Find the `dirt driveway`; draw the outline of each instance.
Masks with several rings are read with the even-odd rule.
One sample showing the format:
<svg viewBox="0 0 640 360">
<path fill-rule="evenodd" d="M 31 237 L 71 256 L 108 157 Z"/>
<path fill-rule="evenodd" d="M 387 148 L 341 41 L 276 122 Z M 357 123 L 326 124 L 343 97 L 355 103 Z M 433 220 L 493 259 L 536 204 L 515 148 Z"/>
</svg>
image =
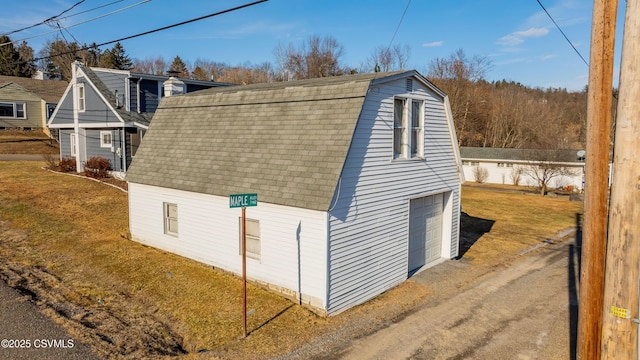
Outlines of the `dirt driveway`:
<svg viewBox="0 0 640 360">
<path fill-rule="evenodd" d="M 370 359 L 573 359 L 577 318 L 576 278 L 578 273 L 578 250 L 573 239 L 562 242 L 535 249 L 523 255 L 510 265 L 488 272 L 462 261 L 447 262 L 426 270 L 414 277 L 414 281 L 438 289 L 438 294 L 427 304 L 400 320 L 382 329 L 336 349 L 321 351 L 311 344 L 307 348 L 288 358 L 303 358 L 314 353 L 320 358 Z"/>
</svg>

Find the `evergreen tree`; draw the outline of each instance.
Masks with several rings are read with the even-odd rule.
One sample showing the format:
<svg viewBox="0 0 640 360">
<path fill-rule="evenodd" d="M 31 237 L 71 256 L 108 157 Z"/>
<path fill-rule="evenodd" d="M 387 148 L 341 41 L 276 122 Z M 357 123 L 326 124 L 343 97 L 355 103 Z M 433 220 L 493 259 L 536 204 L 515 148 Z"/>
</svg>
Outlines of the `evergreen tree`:
<svg viewBox="0 0 640 360">
<path fill-rule="evenodd" d="M 101 55 L 100 62 L 100 66 L 106 68 L 122 70 L 129 70 L 133 67 L 133 63 L 126 53 L 124 47 L 117 41 L 113 48 L 105 50 Z"/>
<path fill-rule="evenodd" d="M 20 54 L 11 42 L 11 40 L 7 35 L 0 36 L 0 44 L 7 44 L 0 46 L 0 75 L 11 76 L 21 76 L 21 69 Z"/>
<path fill-rule="evenodd" d="M 171 65 L 170 64 L 169 72 L 175 74 L 175 76 L 182 78 L 189 78 L 189 72 L 186 65 L 183 61 L 179 56 L 176 56 L 173 61 Z"/>
<path fill-rule="evenodd" d="M 210 80 L 206 72 L 202 67 L 198 66 L 196 66 L 191 75 L 192 75 L 192 78 L 198 80 Z"/>
</svg>

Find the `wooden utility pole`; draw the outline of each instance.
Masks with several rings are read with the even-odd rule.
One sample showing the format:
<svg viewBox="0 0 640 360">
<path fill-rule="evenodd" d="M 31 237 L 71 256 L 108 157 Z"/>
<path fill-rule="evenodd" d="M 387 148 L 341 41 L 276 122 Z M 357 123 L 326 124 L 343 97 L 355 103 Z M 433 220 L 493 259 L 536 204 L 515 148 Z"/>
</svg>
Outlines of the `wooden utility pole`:
<svg viewBox="0 0 640 360">
<path fill-rule="evenodd" d="M 608 168 L 612 97 L 616 16 L 618 5 L 618 0 L 595 0 L 593 9 L 588 94 L 586 162 L 585 175 L 585 195 L 580 285 L 579 290 L 578 334 L 576 354 L 578 359 L 600 359 L 601 322 L 607 228 Z"/>
<path fill-rule="evenodd" d="M 622 53 L 619 94 L 616 123 L 613 176 L 609 224 L 609 235 L 607 249 L 602 334 L 602 359 L 638 359 L 638 343 L 639 293 L 640 218 L 640 0 L 627 0 Z"/>
</svg>

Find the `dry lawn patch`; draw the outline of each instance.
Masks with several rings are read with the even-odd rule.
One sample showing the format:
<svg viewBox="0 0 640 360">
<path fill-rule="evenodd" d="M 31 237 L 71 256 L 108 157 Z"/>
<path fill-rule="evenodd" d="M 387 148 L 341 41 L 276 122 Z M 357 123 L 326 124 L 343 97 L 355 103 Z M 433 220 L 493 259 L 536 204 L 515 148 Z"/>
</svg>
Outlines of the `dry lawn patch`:
<svg viewBox="0 0 640 360">
<path fill-rule="evenodd" d="M 317 337 L 351 323 L 352 319 L 366 317 L 374 322 L 385 316 L 400 314 L 427 294 L 427 290 L 409 282 L 365 305 L 331 318 L 323 318 L 280 296 L 255 286 L 248 286 L 248 308 L 256 310 L 248 319 L 249 338 L 241 339 L 241 279 L 191 260 L 148 247 L 126 239 L 128 232 L 127 195 L 118 190 L 87 179 L 43 171 L 32 163 L 0 162 L 0 220 L 6 220 L 0 226 L 24 233 L 24 236 L 0 236 L 0 272 L 5 280 L 13 280 L 14 286 L 33 292 L 37 302 L 43 307 L 56 310 L 48 312 L 71 331 L 73 335 L 90 343 L 96 352 L 106 357 L 123 356 L 133 358 L 190 353 L 192 357 L 265 358 L 290 352 Z M 23 282 L 21 278 L 48 279 Z M 384 314 L 376 311 L 385 308 Z"/>
<path fill-rule="evenodd" d="M 533 194 L 503 191 L 493 191 L 489 189 L 475 186 L 463 186 L 462 197 L 462 211 L 472 218 L 466 225 L 471 226 L 476 222 L 491 223 L 490 231 L 481 235 L 464 255 L 464 258 L 471 260 L 476 264 L 482 264 L 490 266 L 515 258 L 523 251 L 552 239 L 560 232 L 576 225 L 577 214 L 583 214 L 583 202 L 570 201 L 567 197 L 550 198 Z M 463 236 L 466 229 L 462 228 Z"/>
<path fill-rule="evenodd" d="M 57 142 L 50 140 L 48 136 L 39 130 L 0 130 L 0 154 L 23 154 L 38 155 L 45 154 L 58 155 L 60 150 Z"/>
<path fill-rule="evenodd" d="M 369 302 L 331 318 L 323 318 L 288 300 L 256 286 L 248 286 L 248 308 L 256 311 L 248 319 L 249 338 L 241 339 L 241 282 L 239 278 L 193 261 L 127 240 L 128 228 L 127 195 L 119 190 L 88 179 L 43 171 L 37 164 L 25 162 L 0 162 L 0 276 L 14 286 L 33 294 L 33 298 L 76 337 L 89 343 L 97 353 L 105 357 L 144 358 L 187 354 L 187 358 L 267 358 L 288 353 L 310 342 L 320 343 L 330 349 L 355 337 L 371 332 L 405 315 L 438 290 L 408 281 Z M 564 199 L 498 192 L 473 187 L 463 187 L 463 209 L 469 217 L 467 226 L 491 224 L 490 231 L 469 235 L 469 229 L 462 228 L 462 236 L 475 242 L 463 256 L 479 267 L 492 267 L 516 258 L 521 251 L 542 242 L 575 223 L 575 214 L 581 212 L 582 204 Z"/>
</svg>

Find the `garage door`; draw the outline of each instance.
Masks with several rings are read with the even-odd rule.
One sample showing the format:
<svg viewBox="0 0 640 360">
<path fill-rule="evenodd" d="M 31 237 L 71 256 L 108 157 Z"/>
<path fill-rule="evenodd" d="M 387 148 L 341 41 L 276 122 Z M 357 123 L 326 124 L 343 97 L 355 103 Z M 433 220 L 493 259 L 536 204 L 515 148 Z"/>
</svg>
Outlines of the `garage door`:
<svg viewBox="0 0 640 360">
<path fill-rule="evenodd" d="M 436 195 L 410 200 L 409 237 L 408 270 L 410 272 L 419 268 L 424 265 L 441 258 L 442 237 L 442 222 L 443 200 L 443 194 Z"/>
</svg>

